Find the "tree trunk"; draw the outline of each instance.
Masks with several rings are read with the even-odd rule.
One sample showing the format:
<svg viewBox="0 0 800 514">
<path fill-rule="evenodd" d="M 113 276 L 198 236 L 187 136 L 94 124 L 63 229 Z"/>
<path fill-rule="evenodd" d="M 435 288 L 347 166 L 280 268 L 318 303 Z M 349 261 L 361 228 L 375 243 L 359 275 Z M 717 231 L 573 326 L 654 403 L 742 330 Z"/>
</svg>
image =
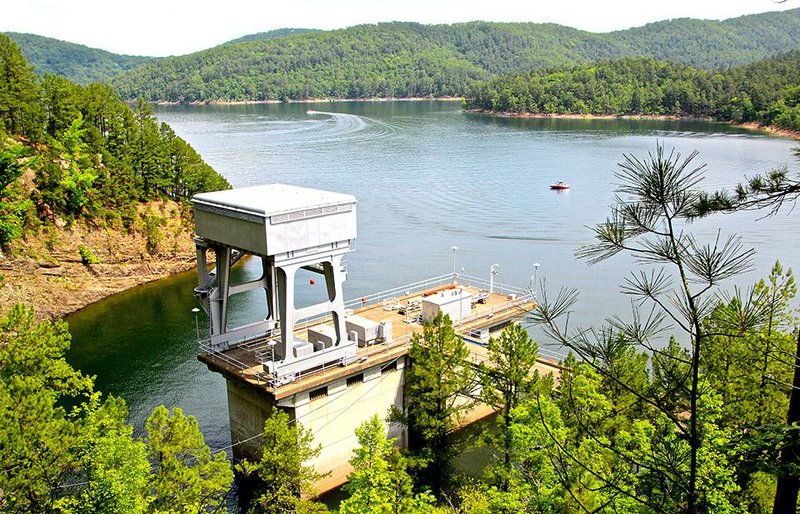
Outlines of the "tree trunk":
<svg viewBox="0 0 800 514">
<path fill-rule="evenodd" d="M 773 508 L 773 514 L 796 514 L 797 507 L 798 491 L 800 491 L 800 475 L 795 474 L 778 476 L 775 498 Z M 798 329 L 792 388 L 790 395 L 790 402 L 787 417 L 787 426 L 800 421 L 800 329 Z M 800 462 L 800 448 L 793 446 L 782 448 L 780 456 L 781 468 L 786 468 L 788 464 Z"/>
</svg>

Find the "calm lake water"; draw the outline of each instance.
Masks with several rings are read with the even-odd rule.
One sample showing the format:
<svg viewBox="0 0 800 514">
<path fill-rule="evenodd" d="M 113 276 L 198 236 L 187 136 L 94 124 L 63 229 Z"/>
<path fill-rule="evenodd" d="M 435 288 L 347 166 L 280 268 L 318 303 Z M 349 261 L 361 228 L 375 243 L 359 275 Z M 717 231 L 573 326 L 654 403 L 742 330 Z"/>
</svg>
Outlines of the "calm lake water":
<svg viewBox="0 0 800 514">
<path fill-rule="evenodd" d="M 619 286 L 631 262 L 622 255 L 592 268 L 572 257 L 575 249 L 592 241 L 588 227 L 605 220 L 616 183 L 614 173 L 624 153 L 643 156 L 659 141 L 684 153 L 700 150 L 698 161 L 708 163 L 704 186 L 709 189 L 733 185 L 746 176 L 784 165 L 797 169 L 793 152 L 796 142 L 714 123 L 640 120 L 530 120 L 493 118 L 461 112 L 457 102 L 400 102 L 161 107 L 155 112 L 236 187 L 281 182 L 354 194 L 359 201 L 357 250 L 348 257 L 348 279 L 344 292 L 351 298 L 452 271 L 451 246 L 458 246 L 457 267 L 469 274 L 487 278 L 490 265 L 499 264 L 498 281 L 523 287 L 529 283 L 537 261 L 548 290 L 554 293 L 562 286 L 580 288 L 582 300 L 570 320 L 577 325 L 599 324 L 607 316 L 629 312 L 630 302 L 619 294 Z M 141 431 L 145 417 L 156 405 L 178 406 L 196 416 L 212 449 L 230 444 L 224 380 L 196 360 L 195 321 L 192 314 L 195 273 L 188 273 L 123 293 L 68 317 L 74 341 L 68 360 L 85 372 L 97 376 L 98 389 L 126 398 L 136 429 Z M 775 259 L 800 270 L 800 213 L 784 213 L 760 221 L 757 213 L 718 216 L 695 223 L 690 229 L 702 240 L 735 232 L 757 250 L 757 270 L 739 281 L 747 285 L 766 275 Z M 550 191 L 547 185 L 560 179 L 573 184 L 569 192 Z M 240 273 L 245 276 L 257 273 L 245 264 Z M 247 317 L 247 306 L 239 302 L 240 316 Z M 306 114 L 308 108 L 323 112 Z"/>
</svg>

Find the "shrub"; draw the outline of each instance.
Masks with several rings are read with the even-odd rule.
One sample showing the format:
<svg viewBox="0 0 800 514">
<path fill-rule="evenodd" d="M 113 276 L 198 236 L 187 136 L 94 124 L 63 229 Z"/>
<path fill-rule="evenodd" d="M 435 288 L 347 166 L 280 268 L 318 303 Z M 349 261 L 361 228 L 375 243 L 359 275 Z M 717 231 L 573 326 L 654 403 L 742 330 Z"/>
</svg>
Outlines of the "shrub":
<svg viewBox="0 0 800 514">
<path fill-rule="evenodd" d="M 146 238 L 146 248 L 148 253 L 152 255 L 156 252 L 159 244 L 163 240 L 164 236 L 159 227 L 165 221 L 163 217 L 151 214 L 149 210 L 141 216 L 144 223 L 144 234 Z"/>
<path fill-rule="evenodd" d="M 102 262 L 98 257 L 96 257 L 88 247 L 82 244 L 79 247 L 79 253 L 83 264 L 85 265 L 98 264 Z"/>
</svg>

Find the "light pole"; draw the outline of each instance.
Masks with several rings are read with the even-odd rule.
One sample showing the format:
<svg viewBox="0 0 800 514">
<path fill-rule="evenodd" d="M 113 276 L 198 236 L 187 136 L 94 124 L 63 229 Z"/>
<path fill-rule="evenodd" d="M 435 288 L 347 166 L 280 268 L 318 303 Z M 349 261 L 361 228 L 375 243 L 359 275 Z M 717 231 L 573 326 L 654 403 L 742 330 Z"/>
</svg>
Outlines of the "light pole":
<svg viewBox="0 0 800 514">
<path fill-rule="evenodd" d="M 533 295 L 534 299 L 537 299 L 538 283 L 538 270 L 540 266 L 541 265 L 537 262 L 536 261 L 533 265 L 534 269 L 534 280 Z"/>
<path fill-rule="evenodd" d="M 271 376 L 272 384 L 277 386 L 277 367 L 275 361 L 275 356 L 274 349 L 277 343 L 276 339 L 272 339 L 267 342 L 267 344 L 270 348 L 271 352 L 271 361 L 269 365 L 269 369 Z"/>
<path fill-rule="evenodd" d="M 458 248 L 457 246 L 452 246 L 451 249 L 453 257 L 453 277 L 455 283 L 456 275 L 456 255 Z"/>
<path fill-rule="evenodd" d="M 497 269 L 499 268 L 499 264 L 492 264 L 490 268 L 490 281 L 489 294 L 493 293 L 494 278 L 497 274 Z"/>
<path fill-rule="evenodd" d="M 198 314 L 200 310 L 199 308 L 195 307 L 190 311 L 195 314 L 194 315 L 195 320 L 196 332 L 196 339 L 199 345 L 200 340 L 199 333 L 199 327 Z"/>
</svg>

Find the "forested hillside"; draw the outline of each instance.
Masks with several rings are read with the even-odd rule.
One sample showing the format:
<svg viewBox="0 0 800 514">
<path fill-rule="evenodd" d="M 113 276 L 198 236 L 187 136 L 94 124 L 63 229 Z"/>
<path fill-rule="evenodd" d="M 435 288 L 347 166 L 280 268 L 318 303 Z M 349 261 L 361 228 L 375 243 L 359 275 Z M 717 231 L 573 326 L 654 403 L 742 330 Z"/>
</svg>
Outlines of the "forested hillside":
<svg viewBox="0 0 800 514">
<path fill-rule="evenodd" d="M 595 63 L 541 70 L 495 79 L 477 87 L 465 104 L 469 108 L 512 113 L 625 115 L 666 115 L 710 117 L 726 121 L 761 123 L 791 130 L 800 130 L 800 50 L 754 63 L 721 71 L 708 71 L 681 64 L 646 58 L 633 58 L 600 61 Z"/>
<path fill-rule="evenodd" d="M 642 27 L 634 28 L 609 34 L 614 40 L 626 47 L 625 56 L 645 56 L 680 62 L 703 68 L 728 67 L 752 62 L 781 53 L 800 48 L 800 8 L 787 11 L 766 13 L 739 17 L 718 22 L 705 20 L 679 19 L 648 24 Z"/>
<path fill-rule="evenodd" d="M 80 86 L 58 76 L 36 77 L 15 44 L 6 36 L 0 35 L 0 246 L 4 247 L 27 231 L 57 220 L 96 220 L 129 228 L 138 218 L 136 207 L 139 202 L 160 198 L 183 200 L 198 192 L 229 187 L 226 181 L 204 162 L 194 150 L 165 124 L 158 124 L 149 107 L 141 101 L 132 109 L 120 100 L 110 86 L 99 84 Z"/>
<path fill-rule="evenodd" d="M 225 44 L 234 44 L 258 40 L 273 39 L 293 35 L 312 32 L 316 32 L 320 31 L 316 29 L 294 28 L 283 28 L 265 32 L 261 32 L 247 35 L 226 42 Z"/>
<path fill-rule="evenodd" d="M 30 34 L 12 32 L 5 34 L 20 47 L 27 60 L 31 63 L 36 73 L 41 74 L 53 74 L 61 76 L 79 84 L 86 85 L 93 82 L 105 82 L 127 70 L 152 60 L 152 57 L 121 55 L 102 50 L 51 38 Z"/>
<path fill-rule="evenodd" d="M 299 33 L 265 39 L 257 36 L 252 40 L 224 45 L 185 56 L 166 58 L 136 68 L 118 77 L 114 82 L 124 97 L 183 102 L 200 101 L 273 100 L 319 98 L 405 97 L 463 95 L 478 82 L 495 76 L 604 59 L 641 56 L 677 61 L 703 68 L 726 67 L 750 62 L 800 47 L 800 9 L 746 16 L 721 22 L 681 19 L 656 23 L 633 29 L 605 34 L 591 33 L 553 24 L 475 22 L 449 25 L 424 25 L 412 23 L 390 23 L 357 26 L 341 30 Z"/>
</svg>

